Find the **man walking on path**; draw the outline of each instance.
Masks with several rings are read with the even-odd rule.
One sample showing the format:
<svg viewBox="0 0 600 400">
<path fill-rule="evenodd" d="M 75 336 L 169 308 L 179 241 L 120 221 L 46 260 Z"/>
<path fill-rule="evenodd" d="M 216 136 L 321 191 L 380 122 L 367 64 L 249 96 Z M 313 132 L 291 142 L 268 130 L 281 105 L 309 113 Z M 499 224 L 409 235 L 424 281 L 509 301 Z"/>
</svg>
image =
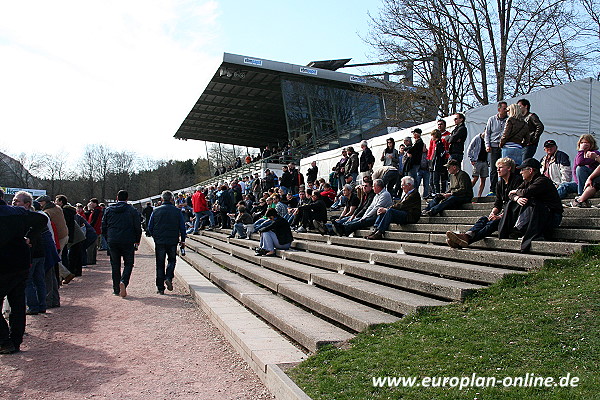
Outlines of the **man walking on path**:
<svg viewBox="0 0 600 400">
<path fill-rule="evenodd" d="M 134 263 L 134 253 L 140 241 L 142 233 L 141 224 L 141 216 L 135 208 L 127 203 L 128 197 L 128 191 L 120 190 L 117 195 L 117 203 L 110 206 L 106 209 L 102 221 L 102 235 L 106 238 L 108 245 L 112 270 L 113 289 L 113 293 L 124 298 L 127 294 L 126 287 L 128 286 Z M 124 269 L 121 274 L 121 258 L 123 258 Z"/>
<path fill-rule="evenodd" d="M 156 208 L 150 217 L 148 225 L 148 233 L 153 237 L 155 244 L 156 270 L 156 279 L 157 293 L 163 295 L 165 287 L 170 291 L 174 290 L 172 283 L 174 276 L 176 260 L 177 243 L 183 248 L 185 246 L 186 232 L 183 215 L 173 203 L 173 194 L 169 191 L 163 191 L 161 195 L 162 201 L 162 205 Z M 165 274 L 165 257 L 167 257 L 168 261 Z"/>
</svg>

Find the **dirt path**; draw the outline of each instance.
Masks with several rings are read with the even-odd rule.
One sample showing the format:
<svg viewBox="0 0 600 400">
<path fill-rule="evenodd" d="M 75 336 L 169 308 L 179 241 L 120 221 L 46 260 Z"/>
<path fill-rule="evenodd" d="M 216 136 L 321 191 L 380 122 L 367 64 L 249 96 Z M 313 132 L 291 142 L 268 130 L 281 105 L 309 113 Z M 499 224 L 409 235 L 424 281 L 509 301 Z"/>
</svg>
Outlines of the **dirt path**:
<svg viewBox="0 0 600 400">
<path fill-rule="evenodd" d="M 99 255 L 98 264 L 83 270 L 83 276 L 60 289 L 62 307 L 48 310 L 47 314 L 28 316 L 26 336 L 20 353 L 0 356 L 0 399 L 145 399 L 272 399 L 262 383 L 176 281 L 174 291 L 162 296 L 156 294 L 154 256 L 150 247 L 144 243 L 136 254 L 136 261 L 128 291 L 128 297 L 124 299 L 112 294 L 110 266 L 106 253 Z"/>
</svg>

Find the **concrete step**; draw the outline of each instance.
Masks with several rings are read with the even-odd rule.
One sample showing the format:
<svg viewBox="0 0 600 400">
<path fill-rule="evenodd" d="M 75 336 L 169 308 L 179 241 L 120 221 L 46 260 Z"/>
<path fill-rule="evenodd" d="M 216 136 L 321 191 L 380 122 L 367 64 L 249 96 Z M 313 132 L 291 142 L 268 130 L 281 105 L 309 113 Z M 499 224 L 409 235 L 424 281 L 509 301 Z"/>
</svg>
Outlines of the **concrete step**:
<svg viewBox="0 0 600 400">
<path fill-rule="evenodd" d="M 400 225 L 394 224 L 390 226 L 390 231 L 412 232 L 421 233 L 444 233 L 447 231 L 455 231 L 464 232 L 471 228 L 475 220 L 470 224 L 429 224 L 423 223 Z M 596 242 L 600 241 L 600 229 L 581 228 L 577 229 L 565 228 L 559 227 L 553 231 L 553 240 L 583 242 Z"/>
<path fill-rule="evenodd" d="M 233 271 L 284 296 L 309 309 L 332 320 L 336 321 L 355 331 L 362 331 L 372 326 L 383 323 L 391 323 L 397 321 L 399 318 L 337 295 L 266 268 L 247 262 L 226 254 L 222 253 L 213 255 L 212 261 Z M 205 246 L 198 244 L 191 244 L 190 247 L 197 251 Z M 261 260 L 271 260 L 266 257 Z"/>
<path fill-rule="evenodd" d="M 493 207 L 488 207 L 486 208 L 481 208 L 477 209 L 473 208 L 458 210 L 446 210 L 441 213 L 442 216 L 453 217 L 472 217 L 475 222 L 479 217 L 488 215 Z M 564 208 L 563 217 L 585 218 L 586 217 L 600 218 L 600 208 Z"/>
<path fill-rule="evenodd" d="M 414 312 L 421 308 L 436 306 L 447 304 L 447 302 L 442 301 L 396 288 L 389 287 L 378 283 L 370 282 L 357 278 L 325 270 L 313 269 L 310 275 L 310 283 L 323 287 L 370 304 L 378 306 L 400 314 L 406 314 Z M 291 259 L 295 257 L 296 251 L 278 251 L 286 260 L 277 261 L 277 265 L 287 264 L 288 271 L 294 268 L 303 269 L 306 267 L 295 263 Z M 267 268 L 272 265 L 270 260 L 261 265 Z M 216 241 L 216 238 L 209 238 L 208 242 Z M 206 240 L 202 237 L 198 239 L 203 242 Z M 232 249 L 232 254 L 237 252 Z M 295 276 L 300 275 L 295 272 Z"/>
<path fill-rule="evenodd" d="M 209 270 L 208 278 L 217 285 L 261 317 L 310 351 L 315 352 L 323 345 L 347 341 L 354 336 L 350 333 L 333 325 L 306 311 L 301 309 L 270 292 L 257 286 L 238 275 L 215 266 L 207 268 L 207 260 L 199 254 L 188 252 L 185 260 L 201 272 Z"/>
<path fill-rule="evenodd" d="M 476 283 L 492 283 L 497 281 L 507 274 L 523 273 L 523 269 L 519 270 L 466 263 L 449 261 L 442 261 L 428 257 L 421 257 L 403 254 L 348 248 L 330 244 L 305 241 L 293 241 L 293 247 L 302 250 L 336 257 L 341 259 L 348 258 L 364 261 L 369 263 L 386 265 L 416 272 Z"/>
<path fill-rule="evenodd" d="M 436 216 L 434 217 L 422 217 L 419 222 L 421 224 L 474 224 L 479 217 L 461 216 Z M 600 227 L 600 218 L 590 217 L 563 217 L 560 227 L 563 228 L 593 228 Z"/>
<path fill-rule="evenodd" d="M 343 273 L 351 276 L 363 278 L 373 281 L 436 297 L 451 300 L 461 300 L 471 291 L 483 288 L 485 286 L 448 279 L 390 267 L 342 259 L 336 257 L 312 253 L 288 251 L 282 253 L 285 259 L 316 266 L 325 266 L 336 269 L 339 273 Z"/>
</svg>

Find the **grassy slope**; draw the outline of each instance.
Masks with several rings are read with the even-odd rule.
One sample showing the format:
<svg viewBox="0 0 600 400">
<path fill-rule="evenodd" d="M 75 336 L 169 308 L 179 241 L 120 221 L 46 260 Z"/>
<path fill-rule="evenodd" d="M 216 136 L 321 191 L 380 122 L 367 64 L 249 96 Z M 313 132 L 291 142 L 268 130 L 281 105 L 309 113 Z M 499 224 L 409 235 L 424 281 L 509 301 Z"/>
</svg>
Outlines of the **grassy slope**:
<svg viewBox="0 0 600 400">
<path fill-rule="evenodd" d="M 600 245 L 582 253 L 578 253 L 569 259 L 557 261 L 537 272 L 522 276 L 511 276 L 467 299 L 464 303 L 436 309 L 407 317 L 395 324 L 380 326 L 358 335 L 350 344 L 349 349 L 326 348 L 288 373 L 305 392 L 314 399 L 552 399 L 587 399 L 600 398 Z M 495 376 L 501 379 L 510 376 L 523 376 L 528 373 L 544 376 L 560 377 L 569 373 L 580 378 L 579 386 L 574 388 L 469 388 L 461 390 L 457 388 L 374 388 L 372 382 L 372 376 L 471 376 L 472 372 L 482 376 Z"/>
</svg>

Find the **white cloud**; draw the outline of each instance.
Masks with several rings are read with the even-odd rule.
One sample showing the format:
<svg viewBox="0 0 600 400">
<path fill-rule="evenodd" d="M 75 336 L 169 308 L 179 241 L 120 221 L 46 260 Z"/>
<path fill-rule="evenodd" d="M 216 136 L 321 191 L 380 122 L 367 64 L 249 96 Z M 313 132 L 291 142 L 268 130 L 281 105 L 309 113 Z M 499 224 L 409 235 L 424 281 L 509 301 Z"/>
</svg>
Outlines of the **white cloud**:
<svg viewBox="0 0 600 400">
<path fill-rule="evenodd" d="M 172 136 L 216 69 L 221 57 L 220 28 L 216 22 L 218 7 L 215 1 L 198 2 L 189 0 L 161 1 L 63 1 L 11 2 L 0 5 L 0 57 L 5 60 L 0 67 L 0 107 L 3 115 L 0 119 L 0 149 L 11 154 L 32 151 L 55 153 L 62 149 L 78 158 L 85 143 L 105 143 L 118 150 L 128 150 L 158 158 L 185 158 L 199 156 L 200 146 L 174 140 Z"/>
</svg>

